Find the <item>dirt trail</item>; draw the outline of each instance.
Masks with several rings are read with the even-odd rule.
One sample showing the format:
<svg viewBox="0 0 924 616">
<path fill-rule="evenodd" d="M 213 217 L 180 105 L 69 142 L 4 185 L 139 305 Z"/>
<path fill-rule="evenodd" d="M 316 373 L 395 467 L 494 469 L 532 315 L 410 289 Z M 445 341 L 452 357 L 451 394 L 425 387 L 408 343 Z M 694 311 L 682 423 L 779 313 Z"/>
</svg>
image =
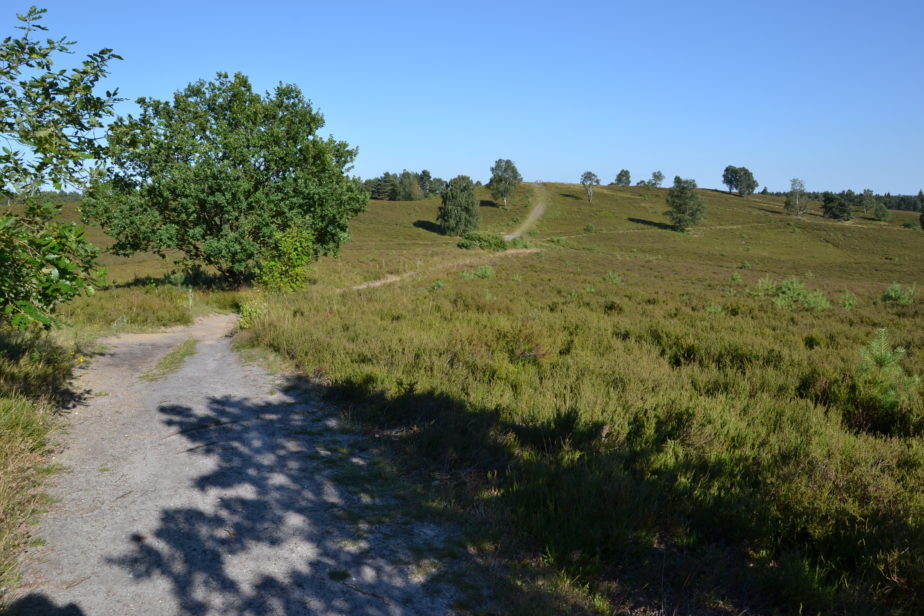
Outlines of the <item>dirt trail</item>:
<svg viewBox="0 0 924 616">
<path fill-rule="evenodd" d="M 545 213 L 547 196 L 544 187 L 539 183 L 533 183 L 532 187 L 536 200 L 536 205 L 531 211 L 525 220 L 512 232 L 503 236 L 506 241 L 511 241 L 520 237 L 533 226 L 538 219 Z"/>
<path fill-rule="evenodd" d="M 68 468 L 55 479 L 50 491 L 57 500 L 35 534 L 46 542 L 23 555 L 24 586 L 13 608 L 23 615 L 101 616 L 194 614 L 199 615 L 361 615 L 448 614 L 456 593 L 446 580 L 459 562 L 446 558 L 446 544 L 456 533 L 450 527 L 408 519 L 410 505 L 375 472 L 378 460 L 368 441 L 339 429 L 333 411 L 283 379 L 238 359 L 228 336 L 236 317 L 214 314 L 190 326 L 152 334 L 127 335 L 103 341 L 109 348 L 83 372 L 78 386 L 90 392 L 86 403 L 72 411 L 65 449 L 54 461 Z M 179 371 L 153 383 L 137 379 L 165 354 L 190 337 L 199 340 L 196 352 Z M 439 549 L 440 561 L 426 555 Z"/>
</svg>

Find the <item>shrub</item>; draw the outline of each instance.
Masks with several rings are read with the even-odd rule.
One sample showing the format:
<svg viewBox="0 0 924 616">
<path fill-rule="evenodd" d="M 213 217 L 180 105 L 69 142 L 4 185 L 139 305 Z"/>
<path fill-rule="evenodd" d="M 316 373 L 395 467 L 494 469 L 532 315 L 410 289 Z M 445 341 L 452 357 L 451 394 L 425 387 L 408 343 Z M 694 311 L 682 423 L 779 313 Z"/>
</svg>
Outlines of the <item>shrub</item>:
<svg viewBox="0 0 924 616">
<path fill-rule="evenodd" d="M 777 307 L 790 309 L 797 307 L 812 311 L 823 310 L 830 308 L 830 303 L 823 292 L 808 290 L 802 282 L 796 277 L 777 282 L 769 277 L 759 279 L 755 290 L 751 293 L 758 297 L 770 298 Z"/>
<path fill-rule="evenodd" d="M 847 289 L 844 289 L 842 296 L 840 300 L 840 304 L 845 311 L 851 311 L 858 303 L 857 296 Z"/>
<path fill-rule="evenodd" d="M 860 359 L 856 367 L 848 408 L 845 414 L 846 424 L 855 429 L 893 436 L 912 436 L 924 432 L 924 412 L 918 392 L 920 381 L 919 376 L 907 374 L 901 365 L 907 351 L 901 347 L 892 348 L 888 331 L 883 328 L 878 329 L 874 337 L 860 352 Z"/>
<path fill-rule="evenodd" d="M 917 295 L 917 290 L 915 284 L 907 288 L 898 283 L 894 283 L 883 292 L 880 300 L 884 303 L 896 303 L 900 305 L 909 305 L 913 303 Z"/>
<path fill-rule="evenodd" d="M 458 247 L 466 249 L 472 249 L 477 248 L 492 251 L 503 251 L 508 248 L 508 244 L 500 234 L 484 232 L 467 232 L 458 243 Z"/>
</svg>

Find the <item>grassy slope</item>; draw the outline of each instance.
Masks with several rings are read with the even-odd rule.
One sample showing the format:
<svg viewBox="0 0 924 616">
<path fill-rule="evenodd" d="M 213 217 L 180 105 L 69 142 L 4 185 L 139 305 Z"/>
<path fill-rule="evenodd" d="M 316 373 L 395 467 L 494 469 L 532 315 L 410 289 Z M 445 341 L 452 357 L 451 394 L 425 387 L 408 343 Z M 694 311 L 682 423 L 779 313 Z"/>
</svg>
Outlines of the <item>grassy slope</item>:
<svg viewBox="0 0 924 616">
<path fill-rule="evenodd" d="M 861 405 L 856 368 L 859 350 L 881 326 L 889 328 L 893 342 L 909 350 L 902 367 L 912 374 L 924 373 L 924 317 L 920 300 L 907 307 L 881 303 L 881 293 L 891 282 L 922 285 L 922 233 L 898 226 L 914 215 L 897 211 L 889 224 L 862 219 L 845 224 L 823 220 L 815 212 L 800 220 L 783 215 L 779 199 L 756 196 L 744 199 L 706 190 L 707 220 L 687 236 L 665 229 L 663 190 L 599 187 L 588 204 L 579 186 L 548 183 L 549 210 L 527 240 L 546 249 L 539 255 L 494 262 L 493 279 L 445 269 L 398 284 L 351 293 L 334 292 L 353 283 L 464 257 L 451 240 L 420 227 L 435 219 L 436 202 L 376 203 L 353 224 L 341 258 L 318 264 L 318 285 L 301 294 L 271 301 L 270 311 L 252 330 L 256 340 L 297 360 L 305 372 L 323 378 L 359 419 L 384 427 L 415 425 L 399 442 L 436 472 L 454 475 L 456 504 L 519 531 L 543 561 L 619 605 L 666 603 L 722 612 L 757 606 L 846 612 L 921 609 L 924 572 L 914 555 L 924 552 L 924 450 L 920 438 L 888 437 L 844 426 Z M 788 310 L 751 294 L 761 277 L 795 277 L 830 297 L 834 306 L 824 311 Z M 509 212 L 483 207 L 488 226 L 511 229 L 526 211 L 522 203 Z M 837 303 L 847 288 L 860 302 L 849 312 Z M 911 405 L 920 411 L 920 392 Z"/>
</svg>

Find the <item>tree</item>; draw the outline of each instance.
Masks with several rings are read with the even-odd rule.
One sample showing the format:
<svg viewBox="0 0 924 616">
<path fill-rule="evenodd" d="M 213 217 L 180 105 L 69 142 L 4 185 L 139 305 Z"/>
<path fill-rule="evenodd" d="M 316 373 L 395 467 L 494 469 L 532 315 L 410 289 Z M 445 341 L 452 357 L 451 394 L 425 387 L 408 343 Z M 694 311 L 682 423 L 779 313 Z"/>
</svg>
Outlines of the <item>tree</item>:
<svg viewBox="0 0 924 616">
<path fill-rule="evenodd" d="M 82 293 L 91 293 L 98 279 L 95 261 L 96 251 L 76 225 L 55 221 L 58 208 L 43 200 L 39 191 L 49 184 L 59 191 L 66 187 L 78 188 L 85 184 L 91 171 L 87 164 L 90 159 L 98 159 L 104 154 L 95 134 L 116 101 L 117 92 L 93 93 L 98 82 L 107 75 L 109 62 L 121 58 L 108 48 L 87 56 L 80 66 L 70 70 L 56 69 L 55 64 L 59 56 L 69 54 L 74 43 L 66 38 L 33 40 L 33 34 L 47 29 L 39 23 L 46 11 L 32 6 L 25 15 L 17 15 L 21 36 L 7 36 L 0 45 L 0 132 L 5 143 L 0 155 L 0 189 L 7 198 L 7 205 L 0 207 L 0 321 L 24 328 L 31 324 L 51 326 L 56 306 Z M 14 209 L 11 204 L 14 195 L 25 206 Z"/>
<path fill-rule="evenodd" d="M 491 176 L 488 186 L 494 199 L 503 199 L 505 209 L 508 209 L 508 198 L 522 181 L 522 177 L 515 165 L 511 160 L 498 159 L 490 170 Z"/>
<path fill-rule="evenodd" d="M 924 231 L 924 213 L 921 213 L 919 217 L 919 223 L 921 227 L 922 231 Z"/>
<path fill-rule="evenodd" d="M 651 187 L 659 188 L 664 179 L 663 173 L 659 170 L 652 173 L 651 179 L 647 185 Z"/>
<path fill-rule="evenodd" d="M 675 176 L 673 187 L 669 188 L 666 200 L 670 209 L 665 213 L 678 231 L 684 231 L 702 220 L 704 213 L 704 204 L 700 197 L 695 191 L 697 187 L 695 180 L 691 179 L 685 179 Z"/>
<path fill-rule="evenodd" d="M 834 194 L 830 192 L 824 192 L 822 199 L 822 208 L 824 217 L 836 220 L 847 221 L 852 219 L 852 207 L 846 202 L 842 196 Z"/>
<path fill-rule="evenodd" d="M 418 175 L 418 182 L 422 192 L 425 197 L 431 195 L 431 187 L 433 178 L 428 170 L 424 169 Z"/>
<path fill-rule="evenodd" d="M 747 196 L 754 193 L 759 184 L 750 170 L 745 167 L 739 167 L 737 170 L 737 188 L 739 196 Z"/>
<path fill-rule="evenodd" d="M 419 184 L 419 176 L 415 173 L 404 170 L 398 177 L 397 183 L 396 200 L 401 201 L 412 201 L 422 199 L 425 195 Z"/>
<path fill-rule="evenodd" d="M 626 187 L 631 186 L 631 177 L 630 173 L 627 169 L 623 169 L 619 171 L 616 177 L 614 184 L 618 186 Z"/>
<path fill-rule="evenodd" d="M 445 233 L 449 235 L 460 236 L 478 229 L 480 222 L 478 203 L 475 197 L 473 182 L 469 176 L 459 175 L 448 182 L 442 193 L 442 203 L 438 212 L 437 222 L 442 226 Z"/>
<path fill-rule="evenodd" d="M 791 181 L 791 189 L 784 202 L 784 208 L 786 212 L 793 215 L 800 216 L 807 210 L 807 202 L 803 197 L 805 190 L 804 181 L 798 178 L 793 178 Z"/>
<path fill-rule="evenodd" d="M 729 193 L 737 189 L 738 185 L 738 168 L 729 164 L 723 172 L 722 181 L 728 188 Z"/>
<path fill-rule="evenodd" d="M 875 210 L 875 207 L 878 202 L 872 190 L 870 189 L 864 189 L 860 197 L 860 206 L 863 210 L 864 215 L 868 215 L 871 210 Z"/>
<path fill-rule="evenodd" d="M 873 206 L 873 214 L 876 220 L 881 221 L 888 221 L 891 216 L 890 212 L 881 201 L 876 200 Z"/>
<path fill-rule="evenodd" d="M 590 171 L 585 171 L 582 175 L 580 182 L 584 187 L 586 192 L 588 201 L 591 202 L 593 194 L 593 186 L 601 184 L 597 175 Z"/>
<path fill-rule="evenodd" d="M 196 81 L 174 95 L 173 102 L 139 98 L 140 117 L 120 117 L 110 126 L 109 151 L 113 164 L 103 181 L 94 182 L 84 202 L 84 214 L 116 239 L 111 249 L 115 254 L 129 255 L 142 250 L 164 255 L 165 250 L 177 249 L 185 254 L 185 266 L 211 266 L 237 285 L 259 270 L 263 261 L 279 258 L 280 236 L 293 227 L 300 231 L 299 245 L 313 242 L 313 256 L 336 254 L 347 237 L 348 220 L 363 210 L 367 197 L 358 180 L 346 176 L 357 151 L 344 142 L 316 135 L 324 123 L 323 116 L 312 108 L 295 85 L 281 84 L 264 96 L 254 92 L 246 75 L 219 73 L 214 81 Z"/>
</svg>

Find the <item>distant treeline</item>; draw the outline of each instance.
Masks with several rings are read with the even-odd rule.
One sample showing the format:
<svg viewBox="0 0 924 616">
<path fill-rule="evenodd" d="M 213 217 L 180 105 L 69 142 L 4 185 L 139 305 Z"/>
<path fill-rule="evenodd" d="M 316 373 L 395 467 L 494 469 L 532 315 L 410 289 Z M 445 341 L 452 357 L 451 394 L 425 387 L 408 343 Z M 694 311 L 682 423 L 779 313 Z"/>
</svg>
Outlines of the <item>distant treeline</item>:
<svg viewBox="0 0 924 616">
<path fill-rule="evenodd" d="M 887 209 L 909 211 L 924 212 L 924 191 L 919 191 L 917 195 L 894 195 L 887 193 L 883 195 L 873 194 L 874 199 L 884 205 Z M 863 192 L 857 193 L 852 190 L 846 190 L 839 193 L 823 192 L 813 192 L 807 191 L 803 193 L 804 197 L 816 201 L 825 201 L 825 195 L 835 194 L 852 207 L 859 208 L 864 208 Z M 769 192 L 768 194 L 785 197 L 790 192 Z"/>
<path fill-rule="evenodd" d="M 61 204 L 69 202 L 74 202 L 79 201 L 82 197 L 82 193 L 75 191 L 40 191 L 38 194 L 39 201 L 43 203 Z M 7 204 L 22 204 L 22 199 L 17 195 L 6 195 L 5 200 Z"/>
<path fill-rule="evenodd" d="M 410 201 L 422 199 L 435 194 L 440 194 L 448 182 L 440 178 L 433 178 L 428 170 L 417 172 L 404 170 L 400 173 L 394 173 L 386 172 L 381 176 L 365 180 L 362 184 L 372 199 L 394 201 Z"/>
</svg>

